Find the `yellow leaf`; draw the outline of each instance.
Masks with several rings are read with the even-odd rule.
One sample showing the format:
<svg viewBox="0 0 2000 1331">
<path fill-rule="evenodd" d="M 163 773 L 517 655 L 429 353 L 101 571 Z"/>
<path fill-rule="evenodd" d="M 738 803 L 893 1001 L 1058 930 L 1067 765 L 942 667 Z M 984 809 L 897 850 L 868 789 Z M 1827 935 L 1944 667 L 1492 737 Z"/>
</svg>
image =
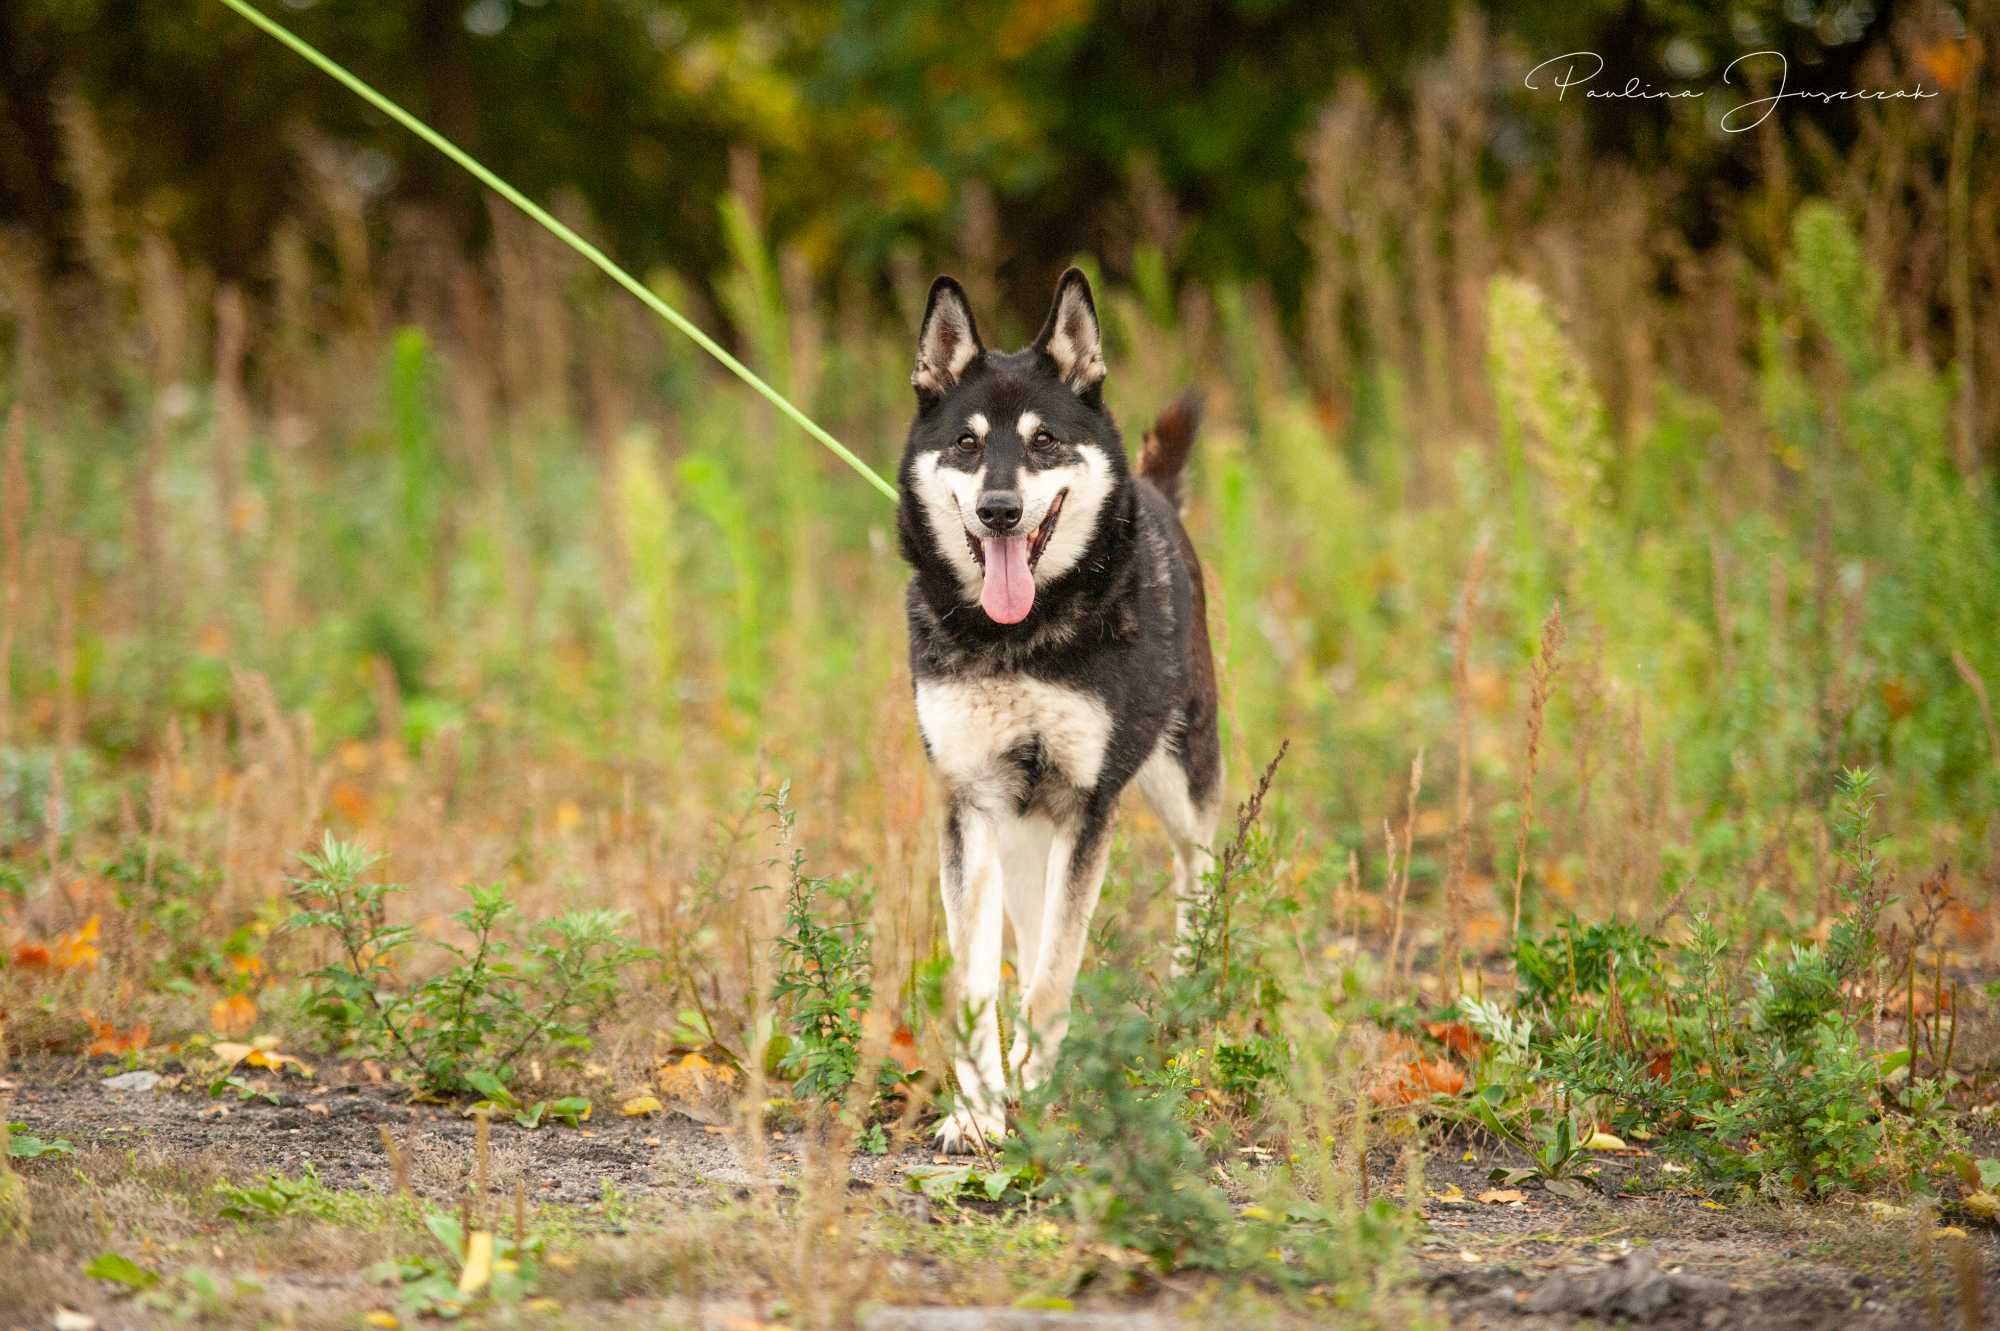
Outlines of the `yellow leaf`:
<svg viewBox="0 0 2000 1331">
<path fill-rule="evenodd" d="M 1584 1149 L 1595 1151 L 1620 1151 L 1628 1149 L 1627 1144 L 1620 1138 L 1614 1135 L 1600 1130 L 1593 1133 L 1583 1144 Z"/>
<path fill-rule="evenodd" d="M 1728 1209 L 1724 1204 L 1705 1199 L 1698 1202 L 1698 1205 L 1702 1208 L 1717 1211 L 1723 1211 Z"/>
<path fill-rule="evenodd" d="M 1967 1231 L 1960 1227 L 1954 1226 L 1941 1226 L 1934 1231 L 1933 1237 L 1941 1239 L 1949 1238 L 1958 1239 L 1964 1239 L 1968 1237 Z"/>
<path fill-rule="evenodd" d="M 663 1104 L 657 1097 L 650 1095 L 640 1095 L 627 1100 L 621 1106 L 620 1111 L 622 1115 L 629 1117 L 641 1117 L 661 1112 Z"/>
<path fill-rule="evenodd" d="M 558 802 L 554 815 L 555 828 L 558 833 L 567 833 L 579 825 L 583 819 L 583 811 L 575 800 L 564 799 Z"/>
<path fill-rule="evenodd" d="M 474 1231 L 468 1236 L 465 1260 L 457 1285 L 459 1292 L 467 1294 L 476 1293 L 491 1281 L 494 1263 L 494 1237 L 490 1231 Z"/>
<path fill-rule="evenodd" d="M 1477 1196 L 1480 1202 L 1494 1205 L 1525 1204 L 1525 1194 L 1517 1189 L 1488 1189 Z"/>
<path fill-rule="evenodd" d="M 2000 1217 L 2000 1197 L 1992 1192 L 1982 1190 L 1970 1193 L 1962 1201 L 1963 1208 L 1980 1219 L 1990 1223 Z"/>
<path fill-rule="evenodd" d="M 552 1313 L 560 1310 L 560 1302 L 554 1298 L 545 1296 L 539 1296 L 525 1301 L 523 1305 L 525 1310 L 538 1313 Z"/>
<path fill-rule="evenodd" d="M 92 914 L 78 930 L 57 940 L 54 946 L 54 962 L 59 968 L 70 969 L 96 965 L 102 954 L 95 944 L 101 930 L 101 916 Z"/>
<path fill-rule="evenodd" d="M 393 1331 L 401 1325 L 395 1315 L 385 1310 L 374 1310 L 365 1315 L 364 1321 L 369 1327 L 379 1328 L 383 1331 Z"/>
<path fill-rule="evenodd" d="M 1455 1184 L 1450 1184 L 1443 1190 L 1432 1192 L 1433 1200 L 1445 1203 L 1457 1203 L 1465 1201 L 1465 1195 L 1461 1187 Z"/>
<path fill-rule="evenodd" d="M 231 1065 L 241 1061 L 254 1051 L 254 1046 L 244 1043 L 224 1041 L 218 1041 L 210 1046 L 211 1052 L 226 1064 Z"/>
</svg>

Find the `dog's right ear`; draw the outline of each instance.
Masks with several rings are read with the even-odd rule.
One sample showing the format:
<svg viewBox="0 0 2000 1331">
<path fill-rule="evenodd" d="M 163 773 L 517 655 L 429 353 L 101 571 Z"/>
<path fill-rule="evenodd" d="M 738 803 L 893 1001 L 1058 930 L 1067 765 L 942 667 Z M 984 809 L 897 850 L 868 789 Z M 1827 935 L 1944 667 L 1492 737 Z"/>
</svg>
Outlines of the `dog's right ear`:
<svg viewBox="0 0 2000 1331">
<path fill-rule="evenodd" d="M 928 406 L 954 388 L 972 362 L 985 353 L 963 288 L 951 277 L 939 276 L 932 285 L 920 329 L 914 367 L 911 380 L 921 406 Z"/>
</svg>

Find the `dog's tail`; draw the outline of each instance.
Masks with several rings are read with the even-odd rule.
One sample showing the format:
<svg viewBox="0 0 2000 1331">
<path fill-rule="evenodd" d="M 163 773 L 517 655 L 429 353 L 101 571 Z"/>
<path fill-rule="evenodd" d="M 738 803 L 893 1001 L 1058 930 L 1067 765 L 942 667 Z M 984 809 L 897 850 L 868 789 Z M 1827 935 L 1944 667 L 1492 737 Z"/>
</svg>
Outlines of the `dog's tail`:
<svg viewBox="0 0 2000 1331">
<path fill-rule="evenodd" d="M 1163 410 L 1145 436 L 1138 458 L 1138 474 L 1153 484 L 1177 509 L 1182 506 L 1181 477 L 1203 415 L 1205 398 L 1197 388 L 1187 388 Z"/>
</svg>

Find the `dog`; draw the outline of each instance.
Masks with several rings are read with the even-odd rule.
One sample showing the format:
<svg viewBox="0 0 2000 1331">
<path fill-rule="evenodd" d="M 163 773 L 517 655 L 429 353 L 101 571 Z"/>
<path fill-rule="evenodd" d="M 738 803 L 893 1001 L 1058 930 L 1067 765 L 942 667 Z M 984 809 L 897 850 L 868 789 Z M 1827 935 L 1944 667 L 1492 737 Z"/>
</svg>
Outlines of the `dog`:
<svg viewBox="0 0 2000 1331">
<path fill-rule="evenodd" d="M 924 746 L 945 793 L 940 836 L 941 892 L 959 997 L 973 1017 L 970 1037 L 955 1063 L 959 1096 L 937 1131 L 942 1150 L 981 1150 L 1005 1135 L 1009 1071 L 1029 1090 L 1047 1079 L 1067 1027 L 1070 1002 L 1105 870 L 1119 796 L 1135 784 L 1173 841 L 1177 929 L 1185 931 L 1191 895 L 1210 868 L 1222 780 L 1214 676 L 1200 563 L 1180 519 L 1181 476 L 1199 424 L 1200 397 L 1187 392 L 1165 410 L 1143 442 L 1135 472 L 1101 392 L 1105 373 L 1100 324 L 1087 278 L 1073 267 L 1062 276 L 1041 333 L 1015 354 L 987 351 L 962 287 L 948 276 L 932 284 L 919 332 L 912 380 L 917 406 L 900 466 L 899 542 L 913 573 L 906 598 L 916 718 Z M 1022 1014 L 1005 1064 L 998 1033 L 1004 915 L 1014 939 Z"/>
</svg>

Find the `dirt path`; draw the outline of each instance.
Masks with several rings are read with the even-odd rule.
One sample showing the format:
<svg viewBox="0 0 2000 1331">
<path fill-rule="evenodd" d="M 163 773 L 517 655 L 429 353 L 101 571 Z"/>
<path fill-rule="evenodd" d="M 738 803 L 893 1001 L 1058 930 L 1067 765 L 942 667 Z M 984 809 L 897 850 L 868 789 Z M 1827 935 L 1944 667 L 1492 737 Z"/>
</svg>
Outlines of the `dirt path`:
<svg viewBox="0 0 2000 1331">
<path fill-rule="evenodd" d="M 1799 1331 L 1836 1326 L 1875 1331 L 1934 1324 L 1934 1306 L 1957 1328 L 1951 1271 L 1939 1258 L 1929 1304 L 1919 1275 L 1916 1217 L 1879 1217 L 1853 1207 L 1729 1207 L 1670 1192 L 1629 1193 L 1646 1182 L 1650 1161 L 1622 1157 L 1605 1163 L 1594 1190 L 1574 1199 L 1522 1184 L 1518 1202 L 1481 1201 L 1494 1161 L 1460 1146 L 1433 1155 L 1425 1165 L 1427 1232 L 1416 1249 L 1416 1281 L 1442 1308 L 1454 1331 L 1538 1331 L 1598 1325 L 1620 1318 L 1649 1327 Z M 322 1068 L 320 1080 L 255 1078 L 275 1099 L 210 1098 L 200 1086 L 142 1075 L 110 1083 L 102 1065 L 49 1062 L 14 1068 L 3 1095 L 32 1133 L 72 1140 L 80 1152 L 131 1149 L 194 1162 L 235 1181 L 312 1172 L 329 1189 L 387 1193 L 395 1181 L 382 1130 L 397 1140 L 413 1190 L 448 1205 L 464 1194 L 475 1126 L 451 1107 L 417 1104 L 392 1087 L 342 1080 L 339 1068 Z M 607 1198 L 690 1216 L 745 1201 L 760 1184 L 730 1133 L 671 1113 L 642 1119 L 599 1115 L 580 1128 L 496 1126 L 490 1162 L 492 1187 L 505 1196 L 520 1183 L 533 1204 L 563 1206 L 616 1233 Z M 923 1150 L 852 1161 L 850 1191 L 880 1194 L 885 1208 L 939 1224 L 901 1185 L 904 1170 L 934 1158 Z M 1178 1283 L 1141 1306 L 1126 1302 L 1087 1311 L 1174 1325 Z M 1990 1230 L 1973 1235 L 1988 1309 L 2000 1310 L 2000 1248 Z M 903 1310 L 878 1326 L 1083 1325 L 1073 1313 L 1040 1313 L 1042 1320 L 913 1321 Z M 802 1140 L 797 1134 L 773 1134 L 767 1165 L 782 1180 L 797 1174 Z M 679 1310 L 688 1323 L 723 1325 L 743 1310 L 730 1305 Z M 1375 1186 L 1400 1190 L 1394 1160 L 1376 1161 Z"/>
</svg>

